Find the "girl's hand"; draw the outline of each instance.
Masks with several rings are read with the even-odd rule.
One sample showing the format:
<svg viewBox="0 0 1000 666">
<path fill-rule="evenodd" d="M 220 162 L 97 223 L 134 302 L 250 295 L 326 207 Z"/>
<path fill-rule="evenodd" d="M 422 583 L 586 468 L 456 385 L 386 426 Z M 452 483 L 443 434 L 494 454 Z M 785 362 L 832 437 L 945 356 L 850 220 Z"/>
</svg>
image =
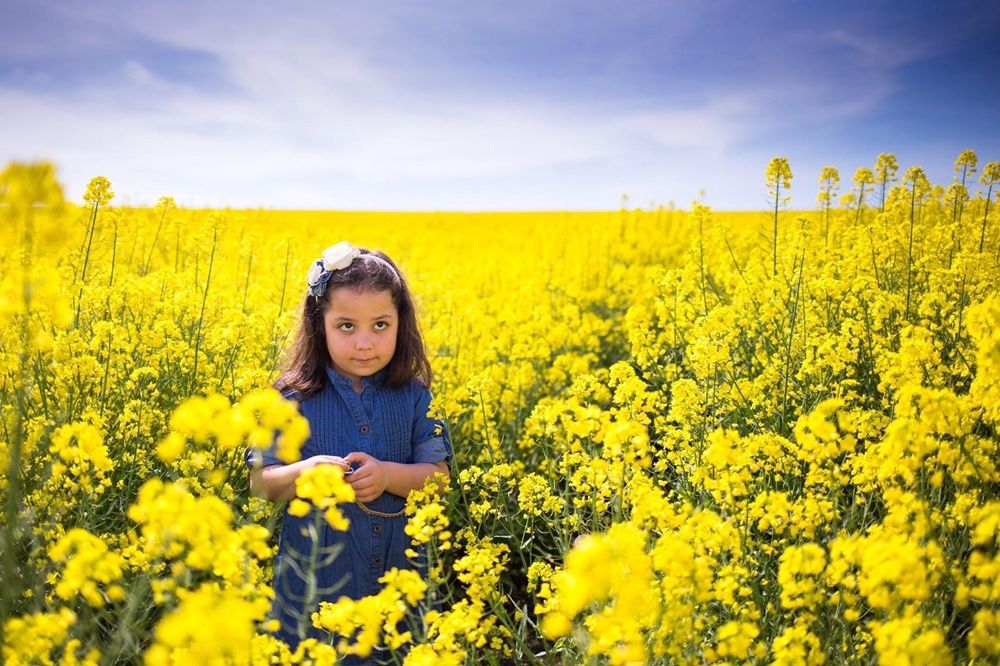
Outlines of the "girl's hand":
<svg viewBox="0 0 1000 666">
<path fill-rule="evenodd" d="M 351 468 L 351 464 L 346 460 L 340 456 L 326 455 L 315 455 L 305 460 L 308 464 L 306 469 L 310 469 L 322 464 L 334 464 L 343 468 L 346 472 Z"/>
<path fill-rule="evenodd" d="M 343 459 L 348 463 L 358 465 L 350 475 L 346 477 L 354 489 L 357 501 L 364 502 L 369 502 L 377 498 L 385 491 L 388 481 L 387 471 L 384 463 L 366 453 L 358 452 L 352 452 Z"/>
<path fill-rule="evenodd" d="M 327 455 L 317 455 L 286 465 L 272 465 L 252 471 L 250 476 L 251 490 L 255 495 L 274 501 L 289 500 L 295 496 L 295 484 L 297 479 L 302 473 L 319 465 L 328 464 L 338 465 L 346 471 L 350 468 L 350 464 L 343 457 Z"/>
</svg>

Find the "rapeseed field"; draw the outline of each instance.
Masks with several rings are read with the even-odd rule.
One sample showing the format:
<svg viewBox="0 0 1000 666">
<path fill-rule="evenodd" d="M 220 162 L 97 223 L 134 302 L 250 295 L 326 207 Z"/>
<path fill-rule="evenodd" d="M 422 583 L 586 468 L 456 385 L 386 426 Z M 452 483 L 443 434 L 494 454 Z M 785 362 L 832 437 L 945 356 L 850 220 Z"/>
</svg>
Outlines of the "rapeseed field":
<svg viewBox="0 0 1000 666">
<path fill-rule="evenodd" d="M 586 213 L 367 213 L 179 209 L 169 197 L 152 208 L 117 207 L 110 182 L 95 177 L 80 203 L 69 202 L 49 164 L 11 164 L 0 174 L 0 471 L 3 496 L 0 643 L 5 664 L 333 664 L 346 655 L 385 655 L 401 664 L 982 664 L 1000 661 L 1000 219 L 995 199 L 1000 167 L 966 150 L 956 160 L 953 183 L 931 184 L 920 167 L 901 168 L 889 153 L 844 181 L 833 166 L 805 177 L 780 157 L 762 170 L 761 191 L 769 203 L 760 212 L 718 213 L 703 205 Z M 281 508 L 250 495 L 243 450 L 268 445 L 277 430 L 282 454 L 294 460 L 309 429 L 294 407 L 269 388 L 293 334 L 309 265 L 325 247 L 342 239 L 385 251 L 399 263 L 418 299 L 419 317 L 434 372 L 432 410 L 449 424 L 455 456 L 449 488 L 410 494 L 407 532 L 430 559 L 429 576 L 392 570 L 376 597 L 319 604 L 310 620 L 332 639 L 304 641 L 294 653 L 273 636 L 271 572 Z M 289 510 L 337 525 L 351 493 L 338 469 L 323 465 L 301 479 Z M 792 199 L 799 181 L 816 178 L 819 201 Z"/>
</svg>

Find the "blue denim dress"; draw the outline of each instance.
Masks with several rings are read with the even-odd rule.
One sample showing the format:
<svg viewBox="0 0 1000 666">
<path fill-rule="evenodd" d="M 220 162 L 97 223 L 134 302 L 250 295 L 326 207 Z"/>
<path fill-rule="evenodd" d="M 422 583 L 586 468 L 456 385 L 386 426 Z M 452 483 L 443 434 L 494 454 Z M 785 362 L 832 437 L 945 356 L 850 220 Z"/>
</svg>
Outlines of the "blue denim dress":
<svg viewBox="0 0 1000 666">
<path fill-rule="evenodd" d="M 315 545 L 309 532 L 314 516 L 297 517 L 284 513 L 274 574 L 275 599 L 273 613 L 282 623 L 278 636 L 294 649 L 300 640 L 300 620 L 306 637 L 327 638 L 321 630 L 312 628 L 309 616 L 317 607 L 304 608 L 311 557 L 316 558 L 315 593 L 316 601 L 333 601 L 342 596 L 356 599 L 377 593 L 383 586 L 377 581 L 389 568 L 423 569 L 423 562 L 412 562 L 403 554 L 412 544 L 404 531 L 407 517 L 385 518 L 373 516 L 352 504 L 340 506 L 351 525 L 346 532 L 334 530 L 322 522 Z M 355 392 L 350 379 L 328 367 L 328 381 L 321 391 L 299 403 L 299 410 L 310 424 L 310 434 L 301 451 L 301 459 L 320 454 L 343 456 L 355 451 L 367 453 L 379 460 L 405 464 L 451 462 L 452 452 L 447 429 L 441 421 L 428 417 L 431 392 L 416 379 L 403 387 L 391 388 L 384 385 L 385 370 L 361 379 L 362 393 Z M 380 512 L 391 513 L 403 510 L 405 498 L 386 492 L 366 506 Z M 285 464 L 269 450 L 248 450 L 246 458 L 250 467 Z"/>
</svg>

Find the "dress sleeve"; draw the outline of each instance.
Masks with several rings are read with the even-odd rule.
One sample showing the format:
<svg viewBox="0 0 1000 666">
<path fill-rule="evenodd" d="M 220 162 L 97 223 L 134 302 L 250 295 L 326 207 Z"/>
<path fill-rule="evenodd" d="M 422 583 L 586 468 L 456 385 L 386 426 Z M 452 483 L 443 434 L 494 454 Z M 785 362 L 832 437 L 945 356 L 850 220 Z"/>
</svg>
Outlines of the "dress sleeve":
<svg viewBox="0 0 1000 666">
<path fill-rule="evenodd" d="M 280 431 L 275 430 L 270 446 L 263 448 L 256 448 L 250 447 L 245 450 L 244 456 L 246 465 L 252 469 L 258 469 L 274 465 L 285 465 L 286 462 L 277 457 L 277 441 Z M 285 399 L 300 402 L 302 398 L 301 394 L 297 391 L 290 389 L 285 389 L 281 392 Z"/>
<path fill-rule="evenodd" d="M 252 469 L 257 469 L 275 465 L 285 465 L 286 463 L 278 458 L 276 454 L 277 450 L 276 442 L 279 431 L 275 431 L 272 443 L 269 447 L 263 449 L 250 447 L 245 450 L 245 461 L 247 466 Z"/>
<path fill-rule="evenodd" d="M 413 428 L 412 433 L 413 463 L 436 463 L 444 461 L 450 465 L 453 454 L 448 430 L 445 423 L 428 415 L 429 408 L 432 397 L 431 392 L 425 386 L 418 385 L 415 392 L 415 402 Z"/>
</svg>

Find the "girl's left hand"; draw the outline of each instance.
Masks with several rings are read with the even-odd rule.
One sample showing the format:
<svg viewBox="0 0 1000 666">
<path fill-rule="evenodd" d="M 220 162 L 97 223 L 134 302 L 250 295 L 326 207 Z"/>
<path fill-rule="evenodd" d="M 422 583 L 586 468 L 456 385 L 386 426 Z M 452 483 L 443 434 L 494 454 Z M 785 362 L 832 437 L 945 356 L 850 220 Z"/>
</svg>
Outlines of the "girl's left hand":
<svg viewBox="0 0 1000 666">
<path fill-rule="evenodd" d="M 344 457 L 346 461 L 356 466 L 353 473 L 346 477 L 355 491 L 357 501 L 364 502 L 369 502 L 377 498 L 384 492 L 388 482 L 387 471 L 383 462 L 363 452 L 353 452 Z"/>
</svg>

